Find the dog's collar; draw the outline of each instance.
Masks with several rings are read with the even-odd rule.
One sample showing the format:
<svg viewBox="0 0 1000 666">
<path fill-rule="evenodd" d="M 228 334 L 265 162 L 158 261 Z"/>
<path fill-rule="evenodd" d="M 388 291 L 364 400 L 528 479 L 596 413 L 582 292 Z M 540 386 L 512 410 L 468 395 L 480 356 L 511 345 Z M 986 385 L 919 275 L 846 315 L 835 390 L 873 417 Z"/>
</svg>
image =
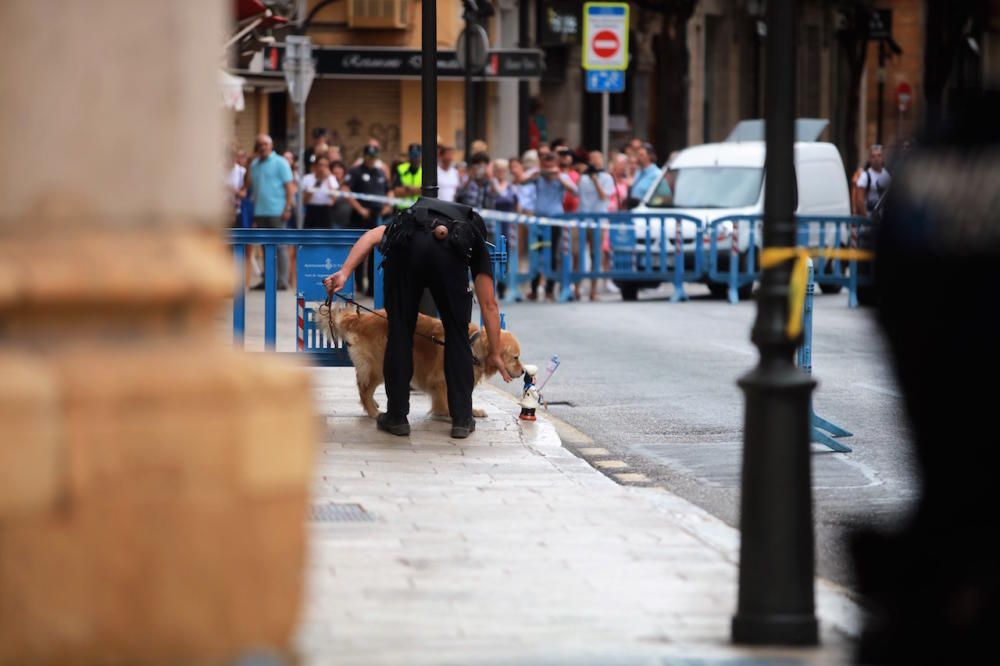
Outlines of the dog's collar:
<svg viewBox="0 0 1000 666">
<path fill-rule="evenodd" d="M 481 329 L 475 332 L 469 337 L 470 350 L 481 335 Z M 473 353 L 473 361 L 474 365 L 482 365 L 481 360 Z"/>
</svg>

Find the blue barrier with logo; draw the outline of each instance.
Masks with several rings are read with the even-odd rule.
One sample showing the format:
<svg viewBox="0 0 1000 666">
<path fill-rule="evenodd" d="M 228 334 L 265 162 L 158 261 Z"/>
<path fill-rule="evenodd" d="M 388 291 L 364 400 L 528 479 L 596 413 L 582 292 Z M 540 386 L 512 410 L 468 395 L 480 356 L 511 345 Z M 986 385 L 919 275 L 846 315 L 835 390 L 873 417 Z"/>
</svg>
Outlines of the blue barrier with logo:
<svg viewBox="0 0 1000 666">
<path fill-rule="evenodd" d="M 280 244 L 297 246 L 297 279 L 296 286 L 300 303 L 326 300 L 326 292 L 322 284 L 322 278 L 337 270 L 343 263 L 350 249 L 362 234 L 362 230 L 270 229 L 229 229 L 228 242 L 232 245 L 236 273 L 233 306 L 233 335 L 235 344 L 242 347 L 245 334 L 246 304 L 244 267 L 247 245 L 262 245 L 264 250 L 264 342 L 266 351 L 274 351 L 276 346 L 277 328 L 277 248 Z M 321 339 L 313 324 L 314 309 L 308 308 L 308 312 L 300 312 L 299 333 L 312 343 L 300 350 L 311 355 L 314 362 L 320 365 L 350 365 L 350 360 L 342 343 Z M 345 290 L 353 288 L 351 280 Z"/>
</svg>

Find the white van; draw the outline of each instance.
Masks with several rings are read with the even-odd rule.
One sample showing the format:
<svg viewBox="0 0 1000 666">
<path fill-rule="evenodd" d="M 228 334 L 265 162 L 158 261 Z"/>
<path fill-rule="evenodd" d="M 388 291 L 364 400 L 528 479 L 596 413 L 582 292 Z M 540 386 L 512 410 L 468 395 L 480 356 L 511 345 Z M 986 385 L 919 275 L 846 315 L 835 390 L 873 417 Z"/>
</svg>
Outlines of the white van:
<svg viewBox="0 0 1000 666">
<path fill-rule="evenodd" d="M 683 150 L 664 168 L 661 177 L 635 209 L 636 260 L 641 271 L 648 260 L 652 260 L 652 270 L 659 270 L 661 234 L 666 235 L 664 253 L 668 258 L 668 266 L 673 266 L 677 219 L 665 217 L 672 214 L 682 214 L 696 218 L 706 231 L 703 253 L 706 263 L 709 252 L 708 230 L 713 221 L 731 215 L 763 215 L 765 144 L 763 140 L 763 120 L 741 121 L 725 142 L 692 147 Z M 814 141 L 827 124 L 825 120 L 801 119 L 797 123 L 797 139 L 794 149 L 797 195 L 796 214 L 806 216 L 846 216 L 850 214 L 850 196 L 847 178 L 839 152 L 833 144 Z M 727 270 L 732 246 L 733 224 L 725 221 L 715 230 L 720 270 Z M 695 223 L 681 220 L 681 230 L 686 268 L 693 268 L 697 230 Z M 659 280 L 617 282 L 625 300 L 636 300 L 638 289 L 659 285 Z M 745 261 L 749 243 L 748 226 L 738 235 L 737 246 L 741 263 Z M 716 297 L 725 296 L 728 284 L 704 279 Z M 741 287 L 740 298 L 749 298 L 752 284 Z M 758 225 L 755 244 L 761 246 L 762 234 Z M 818 241 L 818 229 L 811 233 L 810 245 Z M 837 234 L 831 227 L 827 233 Z"/>
</svg>

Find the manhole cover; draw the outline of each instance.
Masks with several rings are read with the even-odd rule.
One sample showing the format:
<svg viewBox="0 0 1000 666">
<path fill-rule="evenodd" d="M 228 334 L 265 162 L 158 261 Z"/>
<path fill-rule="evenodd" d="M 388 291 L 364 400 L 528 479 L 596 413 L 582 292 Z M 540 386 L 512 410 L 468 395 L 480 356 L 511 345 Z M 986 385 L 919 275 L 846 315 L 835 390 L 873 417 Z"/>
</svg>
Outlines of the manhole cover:
<svg viewBox="0 0 1000 666">
<path fill-rule="evenodd" d="M 366 511 L 360 504 L 344 503 L 325 503 L 321 504 L 314 504 L 311 508 L 311 521 L 316 522 L 374 522 L 374 516 Z"/>
</svg>

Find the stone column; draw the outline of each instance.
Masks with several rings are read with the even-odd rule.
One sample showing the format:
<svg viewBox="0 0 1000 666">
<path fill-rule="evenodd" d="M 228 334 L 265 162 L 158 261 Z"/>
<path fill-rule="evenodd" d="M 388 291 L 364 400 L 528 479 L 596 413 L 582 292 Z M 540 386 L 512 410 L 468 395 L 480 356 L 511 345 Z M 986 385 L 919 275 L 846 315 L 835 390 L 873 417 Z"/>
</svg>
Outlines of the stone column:
<svg viewBox="0 0 1000 666">
<path fill-rule="evenodd" d="M 221 178 L 223 146 L 221 99 L 215 83 L 230 2 L 218 0 L 64 2 L 60 0 L 4 0 L 0 5 L 0 39 L 9 55 L 0 69 L 0 124 L 4 147 L 0 175 L 0 663 L 32 664 L 221 662 L 254 647 L 286 648 L 299 607 L 305 544 L 304 526 L 315 424 L 307 374 L 263 355 L 250 357 L 229 349 L 212 321 L 233 291 L 234 268 L 220 237 L 225 222 Z"/>
</svg>

